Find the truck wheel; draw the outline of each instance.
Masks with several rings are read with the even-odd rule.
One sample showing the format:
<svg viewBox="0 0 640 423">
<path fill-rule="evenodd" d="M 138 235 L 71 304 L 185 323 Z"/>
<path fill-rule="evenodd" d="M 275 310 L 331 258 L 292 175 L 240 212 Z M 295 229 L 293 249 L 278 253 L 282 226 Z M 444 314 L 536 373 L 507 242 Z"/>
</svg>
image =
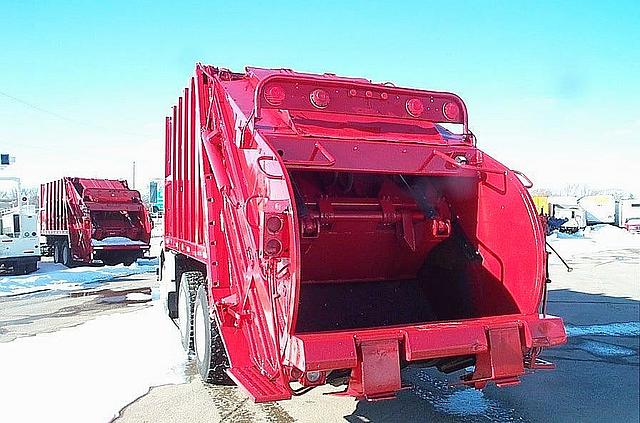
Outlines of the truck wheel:
<svg viewBox="0 0 640 423">
<path fill-rule="evenodd" d="M 24 266 L 24 271 L 23 269 L 24 274 L 29 274 L 34 272 L 37 271 L 37 263 L 33 262 L 35 263 L 30 263 Z"/>
<path fill-rule="evenodd" d="M 225 371 L 229 365 L 224 345 L 221 338 L 216 320 L 210 317 L 209 308 L 205 284 L 201 284 L 198 289 L 195 301 L 194 314 L 194 347 L 198 370 L 204 382 L 216 384 L 230 384 L 231 382 Z"/>
<path fill-rule="evenodd" d="M 201 272 L 192 271 L 182 273 L 180 281 L 178 296 L 178 319 L 183 348 L 188 352 L 193 351 L 193 324 L 194 322 L 193 315 L 197 289 L 204 281 L 204 277 Z"/>
<path fill-rule="evenodd" d="M 73 261 L 71 255 L 71 251 L 68 244 L 64 243 L 62 246 L 61 255 L 61 261 L 64 266 L 68 267 L 72 267 L 73 263 Z"/>
<path fill-rule="evenodd" d="M 54 263 L 61 263 L 61 245 L 59 242 L 55 242 L 53 246 L 53 255 Z"/>
</svg>

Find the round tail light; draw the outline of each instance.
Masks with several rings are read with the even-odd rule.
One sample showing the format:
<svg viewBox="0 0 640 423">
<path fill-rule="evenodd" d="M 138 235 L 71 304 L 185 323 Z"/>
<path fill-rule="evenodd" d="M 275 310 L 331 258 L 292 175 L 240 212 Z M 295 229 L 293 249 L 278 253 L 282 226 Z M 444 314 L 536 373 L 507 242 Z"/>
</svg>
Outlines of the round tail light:
<svg viewBox="0 0 640 423">
<path fill-rule="evenodd" d="M 283 88 L 277 85 L 271 85 L 264 90 L 264 97 L 267 102 L 268 103 L 273 106 L 280 106 L 285 98 L 285 92 Z"/>
<path fill-rule="evenodd" d="M 274 234 L 275 234 L 281 230 L 283 226 L 283 222 L 279 217 L 275 216 L 271 216 L 267 219 L 266 226 L 266 227 L 269 233 Z"/>
<path fill-rule="evenodd" d="M 283 248 L 282 244 L 279 240 L 275 239 L 271 239 L 266 242 L 265 247 L 265 253 L 270 256 L 274 256 L 277 255 L 281 253 Z"/>
<path fill-rule="evenodd" d="M 310 100 L 313 106 L 317 108 L 322 109 L 326 108 L 329 104 L 330 100 L 329 94 L 325 90 L 321 89 L 315 89 L 310 95 Z"/>
<path fill-rule="evenodd" d="M 455 103 L 452 102 L 448 102 L 444 104 L 443 109 L 443 114 L 446 119 L 451 120 L 457 120 L 459 116 L 460 111 L 459 106 Z"/>
<path fill-rule="evenodd" d="M 414 117 L 418 117 L 421 116 L 424 111 L 424 106 L 421 100 L 417 98 L 413 98 L 406 101 L 406 110 L 410 115 Z"/>
</svg>

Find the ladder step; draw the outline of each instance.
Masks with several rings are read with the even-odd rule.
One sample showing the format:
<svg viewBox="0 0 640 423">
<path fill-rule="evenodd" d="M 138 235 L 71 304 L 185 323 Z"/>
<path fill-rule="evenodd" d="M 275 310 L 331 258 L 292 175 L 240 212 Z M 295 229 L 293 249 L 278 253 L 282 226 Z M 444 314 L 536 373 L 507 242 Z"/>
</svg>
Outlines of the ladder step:
<svg viewBox="0 0 640 423">
<path fill-rule="evenodd" d="M 265 376 L 254 366 L 248 367 L 238 367 L 232 368 L 227 371 L 229 375 L 240 387 L 244 389 L 255 402 L 266 402 L 282 400 L 286 400 L 291 398 L 291 394 L 290 390 L 280 384 L 280 380 L 272 381 Z"/>
</svg>

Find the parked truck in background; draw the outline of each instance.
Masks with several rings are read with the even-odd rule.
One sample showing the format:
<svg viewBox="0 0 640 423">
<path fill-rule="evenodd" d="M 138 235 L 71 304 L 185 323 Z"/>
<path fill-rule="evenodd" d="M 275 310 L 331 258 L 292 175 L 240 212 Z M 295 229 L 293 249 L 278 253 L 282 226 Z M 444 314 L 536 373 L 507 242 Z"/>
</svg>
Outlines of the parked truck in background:
<svg viewBox="0 0 640 423">
<path fill-rule="evenodd" d="M 40 185 L 40 212 L 41 234 L 46 240 L 46 245 L 52 253 L 55 262 L 70 266 L 76 263 L 102 263 L 108 265 L 122 263 L 129 265 L 142 256 L 149 248 L 151 229 L 151 223 L 148 212 L 142 201 L 138 191 L 129 189 L 126 181 L 118 180 L 66 177 Z"/>
<path fill-rule="evenodd" d="M 34 205 L 29 205 L 26 197 L 22 196 L 19 178 L 9 177 L 0 177 L 0 181 L 7 181 L 17 188 L 10 190 L 16 193 L 15 198 L 11 197 L 0 204 L 0 270 L 16 274 L 28 274 L 37 271 L 37 264 L 41 257 L 37 224 L 37 217 Z"/>
<path fill-rule="evenodd" d="M 548 199 L 548 203 L 549 217 L 558 220 L 564 220 L 564 222 L 560 224 L 559 229 L 561 232 L 574 233 L 586 228 L 587 224 L 586 213 L 584 209 L 579 205 L 576 197 L 570 196 L 550 196 Z"/>
<path fill-rule="evenodd" d="M 256 401 L 284 400 L 318 385 L 346 380 L 345 394 L 369 400 L 391 398 L 402 388 L 400 368 L 409 365 L 434 366 L 445 372 L 472 368 L 461 381 L 478 389 L 493 381 L 500 386 L 516 384 L 527 370 L 550 367 L 539 358 L 541 350 L 567 341 L 562 319 L 545 314 L 546 254 L 544 232 L 528 190 L 529 181 L 479 149 L 469 128 L 466 104 L 455 94 L 396 87 L 363 79 L 298 73 L 287 69 L 248 68 L 240 73 L 208 65 L 199 65 L 165 121 L 165 231 L 159 271 L 170 316 L 177 315 L 184 348 L 194 352 L 201 377 L 208 382 L 236 381 Z"/>
</svg>

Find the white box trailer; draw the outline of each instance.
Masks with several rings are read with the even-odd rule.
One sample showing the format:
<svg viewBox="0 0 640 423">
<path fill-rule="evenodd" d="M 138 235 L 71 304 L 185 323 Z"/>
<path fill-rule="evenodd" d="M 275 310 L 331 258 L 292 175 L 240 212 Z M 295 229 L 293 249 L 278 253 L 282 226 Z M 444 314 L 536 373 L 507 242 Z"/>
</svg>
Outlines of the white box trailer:
<svg viewBox="0 0 640 423">
<path fill-rule="evenodd" d="M 616 225 L 629 230 L 631 226 L 636 227 L 640 222 L 640 199 L 625 199 L 618 202 L 616 206 Z"/>
<path fill-rule="evenodd" d="M 616 206 L 615 198 L 611 195 L 591 195 L 582 197 L 578 200 L 578 204 L 586 211 L 586 220 L 588 225 L 603 224 L 615 224 Z"/>
</svg>

